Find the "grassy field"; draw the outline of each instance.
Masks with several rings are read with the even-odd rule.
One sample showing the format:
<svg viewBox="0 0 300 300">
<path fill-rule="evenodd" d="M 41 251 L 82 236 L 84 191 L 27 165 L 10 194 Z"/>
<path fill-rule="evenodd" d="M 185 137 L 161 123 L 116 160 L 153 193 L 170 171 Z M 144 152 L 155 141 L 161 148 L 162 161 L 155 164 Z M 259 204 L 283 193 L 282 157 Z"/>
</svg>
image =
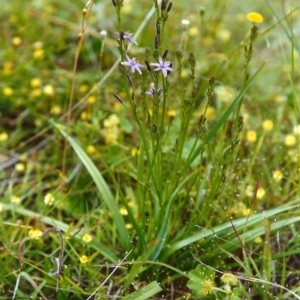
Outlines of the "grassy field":
<svg viewBox="0 0 300 300">
<path fill-rule="evenodd" d="M 1 26 L 0 53 L 0 175 L 1 179 L 0 220 L 0 299 L 123 299 L 127 300 L 162 299 L 300 299 L 300 234 L 300 157 L 299 61 L 300 55 L 300 8 L 295 1 L 177 0 L 124 0 L 73 1 L 43 0 L 21 1 L 3 1 L 0 13 Z"/>
</svg>

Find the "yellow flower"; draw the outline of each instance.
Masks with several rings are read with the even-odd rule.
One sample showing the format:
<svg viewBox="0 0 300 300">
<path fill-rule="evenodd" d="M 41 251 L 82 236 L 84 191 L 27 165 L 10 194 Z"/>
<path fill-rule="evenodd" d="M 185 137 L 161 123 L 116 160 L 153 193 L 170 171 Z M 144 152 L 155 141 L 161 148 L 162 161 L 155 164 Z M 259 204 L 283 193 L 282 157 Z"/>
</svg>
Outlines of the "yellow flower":
<svg viewBox="0 0 300 300">
<path fill-rule="evenodd" d="M 272 121 L 267 119 L 268 120 L 263 121 L 262 126 L 265 131 L 270 131 L 272 130 L 274 125 Z"/>
<path fill-rule="evenodd" d="M 259 23 L 263 22 L 263 16 L 260 14 L 256 12 L 252 12 L 247 14 L 247 19 L 252 22 L 255 23 Z"/>
<path fill-rule="evenodd" d="M 88 145 L 86 149 L 86 152 L 91 155 L 95 153 L 96 151 L 95 147 L 92 145 Z"/>
<path fill-rule="evenodd" d="M 42 90 L 39 88 L 34 88 L 31 92 L 32 97 L 37 98 L 41 96 L 42 94 Z"/>
<path fill-rule="evenodd" d="M 83 94 L 87 92 L 89 88 L 89 86 L 85 84 L 82 84 L 79 88 L 80 93 L 84 93 Z"/>
<path fill-rule="evenodd" d="M 293 128 L 293 132 L 296 136 L 300 136 L 300 125 L 295 125 Z"/>
<path fill-rule="evenodd" d="M 0 202 L 0 213 L 3 212 L 3 206 Z"/>
<path fill-rule="evenodd" d="M 84 234 L 84 236 L 82 238 L 83 241 L 87 243 L 89 243 L 92 239 L 91 235 L 88 234 Z"/>
<path fill-rule="evenodd" d="M 47 96 L 52 97 L 50 96 L 54 96 L 55 93 L 54 90 L 53 86 L 50 84 L 46 84 L 48 85 L 45 85 L 43 89 L 43 93 Z"/>
<path fill-rule="evenodd" d="M 35 49 L 33 52 L 33 58 L 37 60 L 39 60 L 43 58 L 44 56 L 44 50 L 42 49 Z"/>
<path fill-rule="evenodd" d="M 231 32 L 229 30 L 225 29 L 222 29 L 218 31 L 217 34 L 217 38 L 221 40 L 221 41 L 225 43 L 229 41 L 231 37 Z"/>
<path fill-rule="evenodd" d="M 260 244 L 261 242 L 262 244 L 262 240 L 263 241 L 261 237 L 258 237 L 254 239 L 254 243 Z"/>
<path fill-rule="evenodd" d="M 31 87 L 36 88 L 38 87 L 42 84 L 42 80 L 39 78 L 32 78 L 30 82 Z"/>
<path fill-rule="evenodd" d="M 80 261 L 83 265 L 84 264 L 88 262 L 88 257 L 85 255 L 84 255 L 80 257 Z"/>
<path fill-rule="evenodd" d="M 126 208 L 125 207 L 121 207 L 120 210 L 120 214 L 124 216 L 127 216 L 128 214 L 128 212 Z"/>
<path fill-rule="evenodd" d="M 80 115 L 81 120 L 86 121 L 90 119 L 91 118 L 91 114 L 90 113 L 86 111 L 82 111 Z"/>
<path fill-rule="evenodd" d="M 53 195 L 51 193 L 47 193 L 44 198 L 44 201 L 45 205 L 51 206 L 52 205 L 53 205 L 55 199 Z"/>
<path fill-rule="evenodd" d="M 218 85 L 220 86 L 216 86 L 215 91 L 215 92 L 217 99 L 224 103 L 231 103 L 235 97 L 236 93 L 234 89 L 232 87 L 223 85 Z"/>
<path fill-rule="evenodd" d="M 4 87 L 2 90 L 4 95 L 7 96 L 11 96 L 13 93 L 13 89 L 7 86 L 8 87 Z"/>
<path fill-rule="evenodd" d="M 30 229 L 28 233 L 29 238 L 38 240 L 41 236 L 42 235 L 42 231 L 39 229 Z"/>
<path fill-rule="evenodd" d="M 134 148 L 131 149 L 131 154 L 132 156 L 136 156 L 139 152 L 139 150 L 138 149 L 134 147 Z"/>
<path fill-rule="evenodd" d="M 23 172 L 25 169 L 25 165 L 22 163 L 17 163 L 15 166 L 15 170 L 19 172 Z"/>
<path fill-rule="evenodd" d="M 105 119 L 103 123 L 104 127 L 114 127 L 118 125 L 120 121 L 117 115 L 113 114 L 111 115 L 106 119 Z"/>
<path fill-rule="evenodd" d="M 61 106 L 60 106 L 56 104 L 57 105 L 52 105 L 51 109 L 50 110 L 50 114 L 55 115 L 60 115 L 62 111 L 62 110 Z"/>
<path fill-rule="evenodd" d="M 248 130 L 246 134 L 246 140 L 250 143 L 254 143 L 256 141 L 257 137 L 257 133 L 253 130 Z"/>
<path fill-rule="evenodd" d="M 96 96 L 94 95 L 92 95 L 87 98 L 87 102 L 90 104 L 92 104 L 96 102 Z"/>
<path fill-rule="evenodd" d="M 0 142 L 4 142 L 8 140 L 9 135 L 5 132 L 1 132 L 0 135 Z"/>
<path fill-rule="evenodd" d="M 290 147 L 295 146 L 296 142 L 296 137 L 294 135 L 290 134 L 288 134 L 287 136 L 286 134 L 285 140 L 284 142 L 286 146 Z"/>
<path fill-rule="evenodd" d="M 287 96 L 285 95 L 275 95 L 273 99 L 274 102 L 278 104 L 282 103 L 287 101 Z"/>
<path fill-rule="evenodd" d="M 177 116 L 176 115 L 176 110 L 172 109 L 171 109 L 167 111 L 167 116 L 170 117 L 172 116 L 173 117 Z"/>
<path fill-rule="evenodd" d="M 201 294 L 204 296 L 205 296 L 212 293 L 213 287 L 214 286 L 214 282 L 212 280 L 208 279 L 207 279 L 203 281 L 202 284 L 201 288 L 200 293 Z"/>
<path fill-rule="evenodd" d="M 130 3 L 125 3 L 122 7 L 122 13 L 127 14 L 128 14 L 132 12 L 132 4 Z"/>
<path fill-rule="evenodd" d="M 238 280 L 234 275 L 229 273 L 226 273 L 222 275 L 221 280 L 224 283 L 231 286 L 235 286 L 238 285 L 239 281 Z"/>
<path fill-rule="evenodd" d="M 3 75 L 10 75 L 14 65 L 12 62 L 4 62 L 3 65 L 3 72 L 2 70 Z"/>
<path fill-rule="evenodd" d="M 196 37 L 194 36 L 198 36 L 199 32 L 199 31 L 198 27 L 194 26 L 192 28 L 191 26 L 188 30 L 188 31 L 189 36 Z"/>
<path fill-rule="evenodd" d="M 22 41 L 23 40 L 19 37 L 14 37 L 12 40 L 12 42 L 13 46 L 17 47 L 21 45 Z"/>
<path fill-rule="evenodd" d="M 265 190 L 262 188 L 258 188 L 257 193 L 256 195 L 257 199 L 262 199 L 263 198 L 265 194 Z"/>
<path fill-rule="evenodd" d="M 275 170 L 273 173 L 273 179 L 277 182 L 281 181 L 283 177 L 283 173 L 279 170 Z"/>
<path fill-rule="evenodd" d="M 249 185 L 248 185 L 245 190 L 245 194 L 246 196 L 251 198 L 252 196 L 253 198 L 253 189 L 254 191 L 253 186 Z"/>
<path fill-rule="evenodd" d="M 11 203 L 16 204 L 17 204 L 17 205 L 21 203 L 21 198 L 17 196 L 13 195 L 11 197 Z"/>
</svg>

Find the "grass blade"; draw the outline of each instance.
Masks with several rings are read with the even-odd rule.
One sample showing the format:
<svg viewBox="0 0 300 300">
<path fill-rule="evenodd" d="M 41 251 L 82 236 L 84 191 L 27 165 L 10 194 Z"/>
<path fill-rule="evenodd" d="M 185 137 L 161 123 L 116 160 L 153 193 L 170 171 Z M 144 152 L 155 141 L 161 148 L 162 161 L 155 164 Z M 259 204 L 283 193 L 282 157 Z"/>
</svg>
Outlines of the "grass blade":
<svg viewBox="0 0 300 300">
<path fill-rule="evenodd" d="M 77 142 L 70 136 L 57 124 L 52 120 L 50 120 L 50 124 L 56 128 L 67 140 L 81 161 L 84 165 L 91 176 L 97 187 L 99 192 L 100 197 L 107 206 L 112 215 L 114 221 L 117 229 L 120 242 L 125 249 L 129 251 L 132 248 L 131 245 L 128 231 L 125 225 L 124 219 L 120 213 L 119 208 L 115 200 L 115 198 L 111 192 L 107 184 L 101 174 L 92 161 L 89 157 Z"/>
<path fill-rule="evenodd" d="M 143 300 L 148 299 L 156 294 L 162 290 L 162 289 L 156 281 L 154 281 L 152 282 L 141 289 L 132 293 L 124 298 L 122 299 L 127 300 Z"/>
</svg>

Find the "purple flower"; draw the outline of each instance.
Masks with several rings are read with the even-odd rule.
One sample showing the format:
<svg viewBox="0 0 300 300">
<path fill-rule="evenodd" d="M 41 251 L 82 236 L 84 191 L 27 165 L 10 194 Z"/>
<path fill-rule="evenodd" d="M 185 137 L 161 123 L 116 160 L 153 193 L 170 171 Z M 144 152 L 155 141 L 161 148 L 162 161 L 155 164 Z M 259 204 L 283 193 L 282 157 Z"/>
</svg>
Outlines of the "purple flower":
<svg viewBox="0 0 300 300">
<path fill-rule="evenodd" d="M 158 96 L 160 94 L 162 89 L 160 88 L 162 87 L 158 88 L 156 91 L 154 88 L 152 88 L 148 91 L 146 91 L 146 94 L 149 95 L 155 95 L 157 92 Z"/>
<path fill-rule="evenodd" d="M 159 63 L 150 63 L 151 67 L 152 66 L 158 67 L 153 70 L 156 71 L 162 71 L 164 77 L 167 77 L 168 73 L 174 71 L 174 70 L 171 66 L 171 62 L 167 61 L 163 61 L 161 56 L 159 56 L 158 61 L 159 59 Z"/>
<path fill-rule="evenodd" d="M 125 62 L 121 62 L 122 65 L 125 65 L 130 67 L 131 68 L 131 72 L 134 73 L 136 71 L 140 74 L 142 74 L 142 70 L 141 72 L 140 68 L 145 66 L 139 63 L 138 62 L 136 58 L 133 58 L 131 60 L 127 54 L 126 52 L 125 56 L 127 61 Z"/>
<path fill-rule="evenodd" d="M 133 37 L 131 33 L 127 32 L 126 32 L 122 34 L 122 39 L 127 40 L 129 42 L 137 45 L 137 43 L 135 39 Z M 114 33 L 120 37 L 120 33 L 116 32 Z"/>
</svg>

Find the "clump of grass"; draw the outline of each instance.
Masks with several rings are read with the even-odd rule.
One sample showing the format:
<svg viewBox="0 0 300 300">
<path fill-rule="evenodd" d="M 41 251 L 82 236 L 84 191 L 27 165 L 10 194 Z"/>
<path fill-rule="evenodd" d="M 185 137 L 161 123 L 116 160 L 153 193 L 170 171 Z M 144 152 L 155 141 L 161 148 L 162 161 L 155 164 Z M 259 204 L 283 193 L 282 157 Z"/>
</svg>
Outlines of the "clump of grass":
<svg viewBox="0 0 300 300">
<path fill-rule="evenodd" d="M 2 236 L 1 255 L 2 262 L 0 295 L 7 298 L 78 299 L 101 299 L 122 297 L 126 299 L 188 299 L 200 297 L 209 299 L 298 298 L 297 271 L 298 242 L 299 112 L 296 81 L 298 48 L 292 28 L 296 8 L 280 16 L 276 6 L 268 2 L 269 9 L 261 7 L 265 22 L 259 13 L 249 13 L 254 7 L 244 8 L 226 2 L 213 1 L 202 7 L 195 2 L 196 11 L 191 10 L 192 5 L 164 0 L 146 4 L 136 1 L 113 0 L 105 3 L 89 1 L 83 6 L 50 1 L 46 4 L 5 4 L 3 13 L 10 29 L 4 38 L 11 42 L 3 48 L 2 117 L 0 131 L 2 195 L 0 223 Z M 283 53 L 285 67 L 265 61 L 266 57 L 279 57 Z M 45 29 L 45 38 L 40 36 L 39 27 Z M 34 17 L 37 24 L 28 27 Z"/>
</svg>

